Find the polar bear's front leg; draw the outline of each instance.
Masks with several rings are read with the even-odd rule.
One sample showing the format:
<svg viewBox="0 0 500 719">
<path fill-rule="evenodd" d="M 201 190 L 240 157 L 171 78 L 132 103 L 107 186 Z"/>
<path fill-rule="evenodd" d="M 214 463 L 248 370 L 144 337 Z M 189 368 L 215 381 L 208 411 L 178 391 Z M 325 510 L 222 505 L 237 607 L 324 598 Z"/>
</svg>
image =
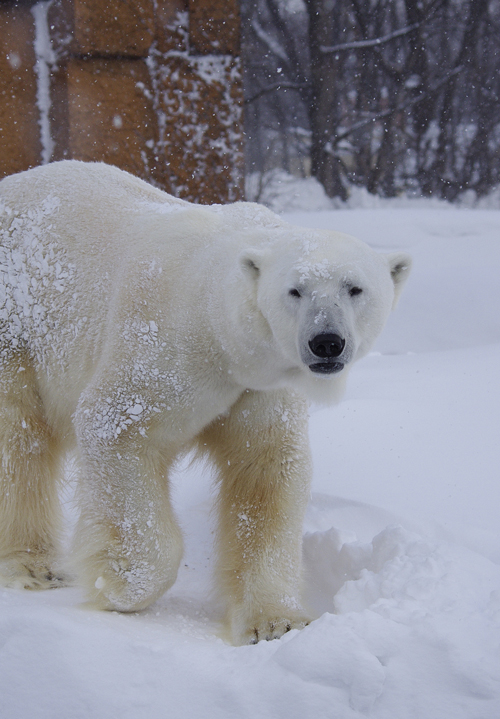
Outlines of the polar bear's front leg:
<svg viewBox="0 0 500 719">
<path fill-rule="evenodd" d="M 96 422 L 91 418 L 82 420 L 82 410 L 77 421 L 82 468 L 78 492 L 80 515 L 76 530 L 74 556 L 77 573 L 92 604 L 98 608 L 123 611 L 135 611 L 145 608 L 165 592 L 175 581 L 182 554 L 182 536 L 170 502 L 168 472 L 171 462 L 167 456 L 149 443 L 133 428 L 112 439 L 96 436 Z"/>
<path fill-rule="evenodd" d="M 292 628 L 302 628 L 310 619 L 300 604 L 302 525 L 310 489 L 311 465 L 307 426 L 307 408 L 304 400 L 289 391 L 263 392 L 246 391 L 233 407 L 229 415 L 218 420 L 207 429 L 199 439 L 204 450 L 208 450 L 217 466 L 221 482 L 219 502 L 219 578 L 228 606 L 228 619 L 235 643 L 254 643 L 260 640 L 277 638 Z"/>
</svg>

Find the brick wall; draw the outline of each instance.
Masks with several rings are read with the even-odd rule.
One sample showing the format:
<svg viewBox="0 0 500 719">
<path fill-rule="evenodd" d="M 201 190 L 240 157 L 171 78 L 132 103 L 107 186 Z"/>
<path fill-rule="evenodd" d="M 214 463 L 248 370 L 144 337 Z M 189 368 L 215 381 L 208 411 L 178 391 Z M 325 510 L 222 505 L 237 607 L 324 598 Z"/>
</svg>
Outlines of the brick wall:
<svg viewBox="0 0 500 719">
<path fill-rule="evenodd" d="M 0 177 L 40 163 L 41 149 L 37 105 L 37 78 L 35 73 L 34 28 L 33 18 L 29 6 L 15 6 L 2 3 L 0 7 Z"/>
<path fill-rule="evenodd" d="M 0 2 L 0 177 L 49 160 L 68 158 L 112 163 L 179 196 L 199 202 L 227 202 L 242 197 L 242 93 L 239 66 L 239 20 L 237 0 L 138 0 L 129 3 L 122 0 L 54 0 L 47 6 Z"/>
</svg>

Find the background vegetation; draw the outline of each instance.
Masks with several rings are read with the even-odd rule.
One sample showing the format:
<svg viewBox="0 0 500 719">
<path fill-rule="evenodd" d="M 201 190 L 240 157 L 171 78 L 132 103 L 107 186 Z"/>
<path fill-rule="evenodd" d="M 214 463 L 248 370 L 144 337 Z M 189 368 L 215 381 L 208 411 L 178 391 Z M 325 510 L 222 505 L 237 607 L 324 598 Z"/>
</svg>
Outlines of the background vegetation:
<svg viewBox="0 0 500 719">
<path fill-rule="evenodd" d="M 453 200 L 469 189 L 480 197 L 500 182 L 500 1 L 494 0 L 241 0 L 245 81 L 247 168 L 260 175 L 277 167 L 302 176 L 312 175 L 322 183 L 328 196 L 346 199 L 352 185 L 364 186 L 369 192 L 390 198 L 402 192 Z"/>
</svg>

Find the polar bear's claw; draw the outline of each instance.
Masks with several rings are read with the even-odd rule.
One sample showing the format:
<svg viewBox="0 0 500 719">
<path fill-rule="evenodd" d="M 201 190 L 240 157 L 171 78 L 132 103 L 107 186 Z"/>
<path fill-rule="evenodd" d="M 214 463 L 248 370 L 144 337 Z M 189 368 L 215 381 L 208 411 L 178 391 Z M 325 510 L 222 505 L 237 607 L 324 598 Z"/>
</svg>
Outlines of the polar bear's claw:
<svg viewBox="0 0 500 719">
<path fill-rule="evenodd" d="M 256 644 L 263 640 L 269 641 L 280 638 L 293 629 L 302 629 L 310 623 L 311 618 L 305 615 L 297 613 L 294 617 L 289 616 L 285 617 L 281 617 L 277 616 L 265 618 L 261 616 L 256 620 L 252 621 L 247 624 L 247 628 L 242 631 L 238 632 L 238 628 L 233 624 L 233 635 L 236 639 L 239 633 L 239 644 Z"/>
<path fill-rule="evenodd" d="M 310 619 L 305 619 L 299 620 L 277 619 L 264 622 L 258 626 L 254 627 L 252 634 L 249 638 L 248 644 L 255 644 L 262 640 L 270 641 L 272 640 L 281 638 L 284 634 L 294 629 L 302 629 L 310 623 Z"/>
<path fill-rule="evenodd" d="M 10 588 L 34 590 L 39 590 L 57 588 L 65 586 L 67 582 L 66 578 L 60 572 L 56 572 L 50 568 L 50 563 L 47 557 L 23 552 L 17 555 L 0 559 L 0 585 Z"/>
</svg>

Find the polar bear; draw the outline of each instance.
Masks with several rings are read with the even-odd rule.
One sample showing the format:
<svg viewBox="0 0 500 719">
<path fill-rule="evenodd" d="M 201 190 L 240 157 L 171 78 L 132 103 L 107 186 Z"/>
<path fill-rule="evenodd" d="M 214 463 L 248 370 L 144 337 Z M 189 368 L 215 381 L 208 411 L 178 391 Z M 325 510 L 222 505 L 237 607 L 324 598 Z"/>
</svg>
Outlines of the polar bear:
<svg viewBox="0 0 500 719">
<path fill-rule="evenodd" d="M 204 207 L 176 199 L 115 167 L 65 160 L 8 177 L 0 182 L 0 445 L 0 582 L 10 587 L 47 588 L 63 583 L 58 567 L 59 502 L 57 480 L 64 451 L 76 447 L 80 468 L 75 553 L 79 576 L 94 606 L 131 612 L 148 606 L 174 583 L 182 552 L 182 536 L 169 498 L 169 472 L 179 454 L 192 450 L 211 458 L 220 480 L 217 578 L 227 606 L 227 618 L 235 644 L 274 638 L 310 620 L 299 599 L 302 521 L 310 489 L 311 463 L 307 430 L 307 400 L 333 402 L 340 398 L 349 367 L 369 350 L 395 304 L 410 267 L 410 258 L 402 252 L 383 256 L 352 236 L 291 226 L 263 207 L 249 203 Z"/>
</svg>

